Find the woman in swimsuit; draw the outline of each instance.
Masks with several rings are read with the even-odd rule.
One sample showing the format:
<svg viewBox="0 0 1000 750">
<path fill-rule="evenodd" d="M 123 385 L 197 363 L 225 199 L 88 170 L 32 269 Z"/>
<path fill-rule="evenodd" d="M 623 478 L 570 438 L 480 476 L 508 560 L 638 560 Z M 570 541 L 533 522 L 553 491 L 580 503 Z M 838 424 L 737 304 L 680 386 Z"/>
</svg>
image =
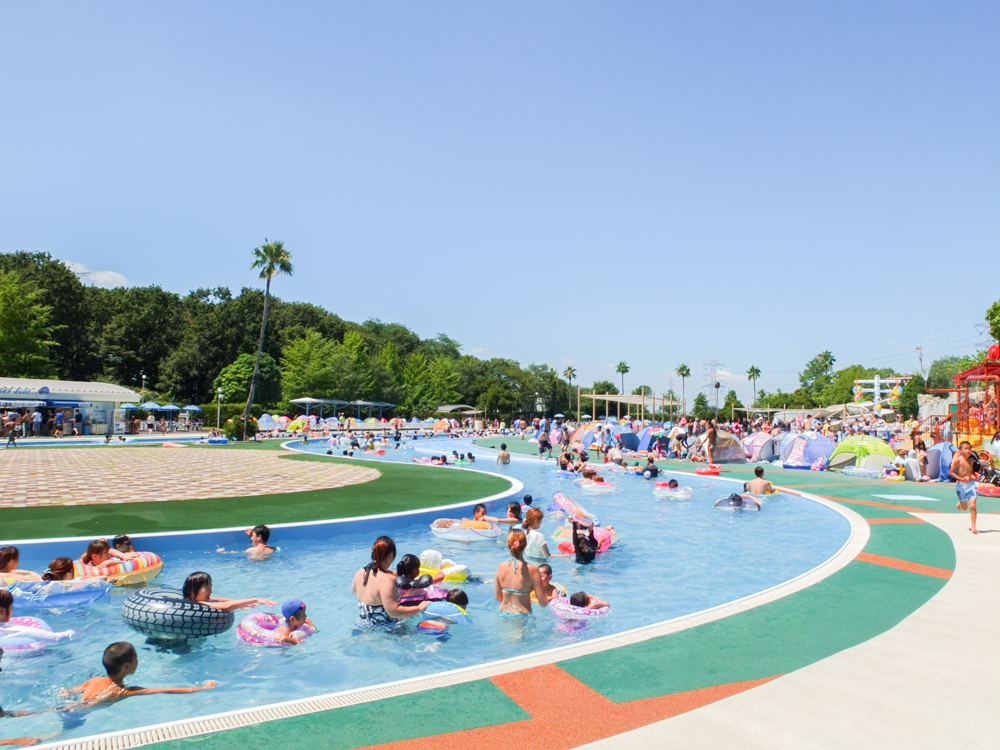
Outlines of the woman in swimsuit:
<svg viewBox="0 0 1000 750">
<path fill-rule="evenodd" d="M 511 615 L 526 615 L 532 612 L 530 596 L 534 590 L 540 606 L 547 606 L 549 599 L 544 589 L 538 567 L 524 562 L 523 557 L 526 544 L 526 533 L 519 529 L 512 529 L 507 535 L 507 546 L 511 554 L 511 558 L 502 562 L 497 569 L 494 586 L 496 599 L 500 604 L 500 613 Z"/>
<path fill-rule="evenodd" d="M 429 601 L 423 601 L 414 605 L 402 605 L 399 601 L 395 580 L 396 576 L 391 567 L 396 555 L 396 548 L 393 540 L 387 536 L 380 536 L 373 545 L 371 556 L 372 561 L 355 573 L 352 584 L 352 593 L 358 598 L 359 620 L 366 626 L 377 628 L 391 625 L 401 620 L 417 614 L 428 607 Z"/>
</svg>

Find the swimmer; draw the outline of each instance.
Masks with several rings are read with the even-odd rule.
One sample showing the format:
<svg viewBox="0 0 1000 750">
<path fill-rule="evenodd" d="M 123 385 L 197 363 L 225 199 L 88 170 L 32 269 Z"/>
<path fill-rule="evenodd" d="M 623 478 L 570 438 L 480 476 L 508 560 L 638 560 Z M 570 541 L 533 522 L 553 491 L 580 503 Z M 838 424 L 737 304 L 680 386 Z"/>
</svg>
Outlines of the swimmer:
<svg viewBox="0 0 1000 750">
<path fill-rule="evenodd" d="M 524 552 L 524 558 L 535 564 L 543 563 L 551 556 L 547 546 L 544 534 L 539 530 L 544 516 L 543 512 L 536 508 L 529 508 L 523 525 L 526 532 L 526 544 Z"/>
<path fill-rule="evenodd" d="M 60 557 L 51 561 L 49 565 L 42 574 L 41 578 L 45 581 L 70 580 L 74 579 L 74 564 L 72 559 L 65 557 Z M 92 577 L 98 578 L 107 577 L 102 575 Z"/>
<path fill-rule="evenodd" d="M 572 540 L 575 552 L 575 559 L 577 564 L 587 564 L 592 563 L 597 553 L 599 544 L 595 537 L 593 527 L 586 527 L 586 535 L 581 535 L 581 531 L 585 529 L 581 525 L 574 521 L 572 525 Z"/>
<path fill-rule="evenodd" d="M 138 556 L 132 544 L 131 538 L 128 535 L 122 534 L 114 536 L 110 544 L 109 554 L 120 559 L 133 559 Z"/>
<path fill-rule="evenodd" d="M 35 641 L 47 643 L 56 643 L 73 638 L 75 634 L 75 630 L 69 630 L 58 632 L 16 624 L 10 624 L 13 612 L 14 597 L 7 589 L 0 589 L 0 637 L 28 637 Z"/>
<path fill-rule="evenodd" d="M 297 645 L 302 642 L 291 635 L 305 625 L 316 631 L 315 626 L 307 616 L 305 603 L 301 599 L 293 598 L 282 603 L 281 610 L 284 622 L 274 630 L 274 639 L 290 645 Z"/>
<path fill-rule="evenodd" d="M 416 555 L 408 554 L 402 557 L 396 567 L 396 586 L 401 589 L 418 588 L 425 588 L 430 585 L 440 583 L 444 580 L 444 575 L 440 570 L 436 575 L 420 574 L 420 560 Z"/>
<path fill-rule="evenodd" d="M 572 606 L 582 608 L 595 609 L 608 608 L 609 604 L 602 599 L 589 595 L 585 592 L 580 591 L 575 593 L 570 596 L 569 601 Z"/>
<path fill-rule="evenodd" d="M 100 539 L 90 543 L 87 549 L 80 559 L 83 564 L 93 566 L 99 568 L 106 568 L 117 564 L 118 560 L 113 557 L 110 551 L 110 546 L 105 539 Z"/>
<path fill-rule="evenodd" d="M 512 558 L 499 563 L 494 582 L 495 599 L 500 603 L 500 612 L 512 615 L 522 615 L 532 612 L 530 596 L 533 590 L 540 606 L 547 606 L 549 599 L 543 588 L 538 568 L 524 561 L 523 555 L 526 544 L 526 533 L 519 529 L 510 529 L 507 538 L 507 545 Z"/>
<path fill-rule="evenodd" d="M 252 608 L 260 604 L 271 606 L 277 605 L 275 601 L 259 597 L 253 597 L 241 599 L 232 599 L 212 596 L 212 578 L 208 573 L 199 571 L 191 574 L 187 577 L 183 585 L 183 599 L 196 602 L 225 611 Z"/>
<path fill-rule="evenodd" d="M 0 578 L 8 579 L 16 581 L 37 581 L 41 579 L 40 575 L 31 571 L 18 569 L 19 559 L 19 548 L 11 546 L 0 547 Z"/>
<path fill-rule="evenodd" d="M 755 495 L 761 495 L 776 492 L 771 482 L 763 478 L 764 474 L 764 469 L 761 465 L 754 468 L 755 479 L 744 484 L 745 491 Z"/>
<path fill-rule="evenodd" d="M 473 520 L 478 521 L 484 521 L 499 524 L 504 524 L 519 525 L 522 523 L 521 514 L 521 505 L 515 501 L 508 504 L 506 517 L 502 518 L 486 515 L 486 508 L 484 504 L 478 504 L 474 507 Z"/>
<path fill-rule="evenodd" d="M 546 594 L 549 601 L 559 598 L 563 595 L 551 581 L 552 574 L 552 570 L 550 565 L 546 563 L 538 566 L 538 568 L 543 590 Z"/>
<path fill-rule="evenodd" d="M 373 545 L 371 553 L 371 562 L 357 571 L 352 582 L 352 593 L 358 598 L 359 618 L 362 624 L 372 628 L 385 627 L 422 612 L 430 602 L 424 601 L 414 605 L 404 605 L 400 603 L 391 566 L 396 556 L 395 542 L 389 536 L 380 536 Z"/>
<path fill-rule="evenodd" d="M 501 449 L 497 456 L 496 464 L 501 465 L 506 465 L 510 463 L 511 454 L 507 451 L 507 447 L 506 443 L 501 443 Z"/>
<path fill-rule="evenodd" d="M 533 502 L 532 495 L 528 494 L 524 494 L 522 501 L 523 505 L 522 506 L 522 511 L 525 506 L 531 507 Z"/>
<path fill-rule="evenodd" d="M 257 559 L 266 557 L 270 555 L 275 551 L 274 547 L 268 544 L 270 533 L 270 529 L 265 525 L 261 524 L 245 530 L 246 535 L 250 538 L 252 545 L 244 552 Z"/>
<path fill-rule="evenodd" d="M 105 649 L 102 660 L 107 676 L 90 678 L 74 688 L 61 690 L 62 695 L 81 694 L 81 703 L 76 705 L 93 705 L 101 703 L 110 703 L 131 696 L 165 693 L 190 693 L 215 688 L 218 682 L 209 679 L 202 686 L 154 688 L 125 687 L 124 680 L 136 672 L 139 662 L 135 648 L 128 642 L 123 641 L 112 644 Z"/>
</svg>

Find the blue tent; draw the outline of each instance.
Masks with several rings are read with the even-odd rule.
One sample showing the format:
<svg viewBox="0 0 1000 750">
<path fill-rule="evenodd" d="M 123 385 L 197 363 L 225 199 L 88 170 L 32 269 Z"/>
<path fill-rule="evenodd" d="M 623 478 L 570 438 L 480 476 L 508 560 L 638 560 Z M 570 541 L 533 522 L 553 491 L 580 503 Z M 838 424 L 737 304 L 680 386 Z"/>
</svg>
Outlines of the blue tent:
<svg viewBox="0 0 1000 750">
<path fill-rule="evenodd" d="M 927 474 L 930 479 L 946 482 L 952 481 L 949 475 L 951 464 L 953 459 L 953 455 L 957 450 L 955 446 L 949 442 L 940 442 L 935 444 L 928 449 L 927 458 Z"/>
<path fill-rule="evenodd" d="M 639 436 L 630 430 L 623 430 L 618 437 L 621 442 L 623 447 L 627 450 L 635 451 L 639 450 Z"/>
<path fill-rule="evenodd" d="M 816 461 L 830 456 L 834 450 L 835 446 L 829 439 L 817 432 L 809 432 L 798 434 L 786 444 L 780 455 L 783 467 L 793 469 L 810 469 Z"/>
</svg>

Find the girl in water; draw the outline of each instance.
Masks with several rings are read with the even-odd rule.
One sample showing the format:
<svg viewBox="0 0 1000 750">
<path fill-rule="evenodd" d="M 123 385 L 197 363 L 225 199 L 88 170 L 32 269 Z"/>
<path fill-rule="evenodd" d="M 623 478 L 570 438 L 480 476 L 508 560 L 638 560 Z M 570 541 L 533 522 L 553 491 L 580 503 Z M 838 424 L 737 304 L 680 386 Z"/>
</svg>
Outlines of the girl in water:
<svg viewBox="0 0 1000 750">
<path fill-rule="evenodd" d="M 511 558 L 500 563 L 497 569 L 494 586 L 496 599 L 500 604 L 500 615 L 517 616 L 526 615 L 532 612 L 530 596 L 533 591 L 540 606 L 547 606 L 549 599 L 543 586 L 538 568 L 525 562 L 523 558 L 526 545 L 526 533 L 519 529 L 512 529 L 507 535 L 507 546 L 511 554 Z"/>
<path fill-rule="evenodd" d="M 358 599 L 359 619 L 362 624 L 371 628 L 383 628 L 423 611 L 429 605 L 427 600 L 414 605 L 404 605 L 399 602 L 398 593 L 395 583 L 396 575 L 391 571 L 391 566 L 396 556 L 396 548 L 393 540 L 387 536 L 380 536 L 373 545 L 371 553 L 371 562 L 356 572 L 352 582 L 352 592 Z"/>
<path fill-rule="evenodd" d="M 526 544 L 524 558 L 533 564 L 542 564 L 551 556 L 544 535 L 539 531 L 544 515 L 539 508 L 530 507 L 527 512 L 524 523 L 524 527 L 526 531 Z"/>
<path fill-rule="evenodd" d="M 241 609 L 252 608 L 260 604 L 271 606 L 277 605 L 275 601 L 258 597 L 253 597 L 242 599 L 231 599 L 212 596 L 212 578 L 207 572 L 196 572 L 189 575 L 185 580 L 182 591 L 184 599 L 197 602 L 207 606 L 226 611 Z"/>
</svg>

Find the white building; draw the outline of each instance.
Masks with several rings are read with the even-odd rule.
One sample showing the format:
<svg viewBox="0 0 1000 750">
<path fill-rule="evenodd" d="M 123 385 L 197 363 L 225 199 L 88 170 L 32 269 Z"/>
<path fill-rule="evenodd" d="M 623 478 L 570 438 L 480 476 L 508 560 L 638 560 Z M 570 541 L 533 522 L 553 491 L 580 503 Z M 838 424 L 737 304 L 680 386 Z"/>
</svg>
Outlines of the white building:
<svg viewBox="0 0 1000 750">
<path fill-rule="evenodd" d="M 84 434 L 103 434 L 114 431 L 114 422 L 117 415 L 123 421 L 123 414 L 120 410 L 121 405 L 128 402 L 139 403 L 139 394 L 127 388 L 110 383 L 14 378 L 0 378 L 0 411 L 16 410 L 31 414 L 37 409 L 41 411 L 46 424 L 50 415 L 61 410 L 65 424 L 76 421 Z"/>
</svg>

